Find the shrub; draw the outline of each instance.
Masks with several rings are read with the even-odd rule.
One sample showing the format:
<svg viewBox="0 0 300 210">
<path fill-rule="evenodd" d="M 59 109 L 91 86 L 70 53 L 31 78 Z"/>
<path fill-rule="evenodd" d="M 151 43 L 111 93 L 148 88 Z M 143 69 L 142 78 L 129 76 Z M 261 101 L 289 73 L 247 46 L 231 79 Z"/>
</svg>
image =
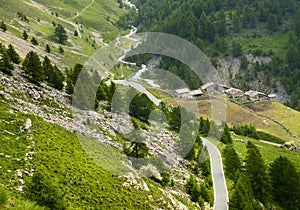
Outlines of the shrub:
<svg viewBox="0 0 300 210">
<path fill-rule="evenodd" d="M 140 173 L 144 174 L 147 177 L 152 178 L 156 180 L 162 180 L 162 178 L 160 173 L 157 168 L 153 165 L 151 164 L 147 164 L 149 165 L 142 166 L 140 169 Z"/>
<path fill-rule="evenodd" d="M 0 206 L 3 205 L 5 205 L 7 203 L 8 199 L 8 195 L 6 190 L 2 187 L 0 187 Z"/>
</svg>

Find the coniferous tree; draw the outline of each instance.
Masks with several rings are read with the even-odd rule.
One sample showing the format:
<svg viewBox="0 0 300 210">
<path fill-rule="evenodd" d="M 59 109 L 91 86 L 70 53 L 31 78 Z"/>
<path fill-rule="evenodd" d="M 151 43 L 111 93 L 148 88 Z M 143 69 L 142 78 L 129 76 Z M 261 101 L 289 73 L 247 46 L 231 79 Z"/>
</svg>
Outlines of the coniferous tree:
<svg viewBox="0 0 300 210">
<path fill-rule="evenodd" d="M 51 49 L 49 45 L 47 44 L 45 48 L 45 51 L 48 53 L 52 52 L 51 51 Z"/>
<path fill-rule="evenodd" d="M 272 189 L 273 200 L 277 203 L 282 207 L 286 209 L 297 210 L 300 205 L 300 175 L 297 171 L 294 165 L 290 160 L 285 157 L 280 156 L 276 159 L 270 165 L 270 175 L 271 179 Z"/>
<path fill-rule="evenodd" d="M 168 116 L 168 121 L 169 127 L 170 129 L 179 133 L 181 125 L 181 115 L 180 108 L 181 107 L 177 106 L 173 108 L 172 109 L 169 113 Z"/>
<path fill-rule="evenodd" d="M 66 88 L 66 93 L 71 94 L 69 95 L 73 94 L 74 90 L 74 85 L 69 77 L 68 76 L 66 83 L 67 83 Z"/>
<path fill-rule="evenodd" d="M 141 133 L 141 132 L 137 130 L 129 135 L 128 138 L 131 142 L 131 144 L 129 148 L 125 148 L 124 150 L 127 155 L 131 157 L 138 158 L 143 158 L 147 157 L 148 153 L 149 153 L 149 149 L 145 142 L 145 138 Z"/>
<path fill-rule="evenodd" d="M 31 42 L 33 45 L 38 45 L 38 42 L 35 37 L 32 37 Z"/>
<path fill-rule="evenodd" d="M 235 181 L 234 178 L 236 177 L 236 173 L 240 170 L 241 166 L 241 162 L 240 159 L 237 154 L 233 147 L 231 145 L 227 145 L 229 146 L 226 146 L 223 152 L 224 162 L 225 173 L 228 178 Z"/>
<path fill-rule="evenodd" d="M 65 78 L 63 74 L 58 68 L 56 65 L 54 66 L 53 67 L 52 72 L 49 77 L 49 81 L 50 85 L 59 90 L 62 90 L 64 86 L 63 81 L 64 83 Z"/>
<path fill-rule="evenodd" d="M 246 56 L 242 55 L 240 59 L 241 60 L 241 64 L 240 68 L 244 70 L 247 70 L 248 68 L 248 64 L 249 64 L 247 59 Z"/>
<path fill-rule="evenodd" d="M 78 35 L 79 35 L 77 30 L 74 31 L 74 36 L 78 37 Z"/>
<path fill-rule="evenodd" d="M 64 49 L 60 46 L 58 50 L 59 53 L 62 54 L 64 53 Z"/>
<path fill-rule="evenodd" d="M 210 123 L 208 119 L 205 120 L 202 116 L 200 119 L 200 123 L 199 130 L 200 134 L 205 135 L 203 136 L 207 136 L 209 132 L 210 128 Z"/>
<path fill-rule="evenodd" d="M 6 74 L 11 75 L 12 75 L 12 71 L 14 68 L 12 63 L 10 59 L 6 49 L 4 47 L 2 50 L 2 58 L 0 60 L 0 71 L 1 71 Z"/>
<path fill-rule="evenodd" d="M 250 181 L 245 173 L 241 173 L 235 186 L 234 187 L 229 203 L 229 209 L 232 210 L 255 210 L 262 209 L 259 205 L 254 199 L 253 190 L 252 192 L 251 185 Z"/>
<path fill-rule="evenodd" d="M 7 27 L 5 23 L 4 22 L 3 20 L 0 25 L 0 30 L 1 28 L 3 32 L 6 32 L 7 31 Z"/>
<path fill-rule="evenodd" d="M 65 42 L 65 40 L 66 42 L 68 38 L 67 33 L 63 26 L 60 24 L 59 23 L 55 29 L 55 34 L 58 38 L 59 43 L 64 44 Z"/>
<path fill-rule="evenodd" d="M 235 57 L 241 56 L 243 53 L 242 47 L 239 43 L 233 42 L 232 43 L 232 52 Z"/>
<path fill-rule="evenodd" d="M 139 94 L 134 97 L 131 102 L 129 108 L 129 112 L 130 116 L 132 116 L 144 122 L 148 122 L 148 118 L 150 113 L 154 110 L 154 105 L 152 101 L 148 98 L 146 94 L 142 93 L 144 94 Z"/>
<path fill-rule="evenodd" d="M 17 53 L 12 45 L 13 44 L 9 44 L 7 51 L 7 53 L 11 61 L 16 64 L 19 64 L 21 61 L 20 57 Z"/>
<path fill-rule="evenodd" d="M 23 39 L 26 40 L 28 39 L 28 35 L 26 31 L 24 29 L 23 34 Z"/>
<path fill-rule="evenodd" d="M 188 153 L 192 148 L 194 143 L 193 141 L 193 137 L 191 133 L 191 129 L 189 128 L 187 124 L 183 124 L 180 129 L 179 137 L 179 141 L 176 146 L 178 154 L 182 157 L 186 158 L 187 159 L 189 157 L 186 157 Z"/>
<path fill-rule="evenodd" d="M 225 144 L 230 144 L 232 143 L 232 139 L 230 134 L 230 130 L 227 124 L 225 123 L 223 132 L 221 138 L 221 142 L 223 142 Z"/>
<path fill-rule="evenodd" d="M 62 73 L 57 67 L 52 65 L 51 62 L 47 56 L 44 59 L 43 64 L 42 64 L 44 72 L 46 77 L 46 81 L 48 82 L 50 86 L 52 86 L 57 89 L 62 91 L 64 79 L 64 75 Z"/>
<path fill-rule="evenodd" d="M 41 64 L 41 62 L 38 55 L 35 52 L 31 51 L 26 56 L 23 63 L 23 68 L 25 72 L 30 78 L 33 82 L 38 83 L 44 81 L 46 76 Z"/>
<path fill-rule="evenodd" d="M 269 199 L 271 186 L 269 177 L 267 173 L 267 167 L 259 151 L 255 145 L 249 141 L 248 142 L 247 147 L 246 166 L 245 164 L 247 174 L 251 183 L 251 185 L 255 198 L 257 199 L 261 202 L 265 204 Z"/>
<path fill-rule="evenodd" d="M 233 26 L 233 29 L 234 33 L 240 33 L 241 31 L 241 27 L 240 20 L 238 16 L 234 15 L 233 18 L 232 22 Z"/>
<path fill-rule="evenodd" d="M 272 14 L 270 14 L 268 18 L 268 28 L 271 32 L 275 32 L 277 30 L 278 26 L 278 17 L 276 15 Z"/>
<path fill-rule="evenodd" d="M 225 10 L 221 10 L 218 14 L 217 27 L 217 31 L 220 36 L 223 37 L 227 34 L 226 21 L 226 15 L 224 11 Z"/>
</svg>

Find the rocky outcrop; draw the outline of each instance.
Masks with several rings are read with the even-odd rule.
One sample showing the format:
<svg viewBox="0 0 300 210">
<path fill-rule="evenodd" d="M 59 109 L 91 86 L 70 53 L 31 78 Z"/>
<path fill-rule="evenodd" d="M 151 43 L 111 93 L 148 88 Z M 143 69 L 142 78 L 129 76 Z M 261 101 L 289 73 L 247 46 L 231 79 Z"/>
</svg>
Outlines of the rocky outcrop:
<svg viewBox="0 0 300 210">
<path fill-rule="evenodd" d="M 287 142 L 280 147 L 286 149 L 287 149 L 291 151 L 293 151 L 300 152 L 300 147 L 298 146 L 293 142 Z"/>
</svg>

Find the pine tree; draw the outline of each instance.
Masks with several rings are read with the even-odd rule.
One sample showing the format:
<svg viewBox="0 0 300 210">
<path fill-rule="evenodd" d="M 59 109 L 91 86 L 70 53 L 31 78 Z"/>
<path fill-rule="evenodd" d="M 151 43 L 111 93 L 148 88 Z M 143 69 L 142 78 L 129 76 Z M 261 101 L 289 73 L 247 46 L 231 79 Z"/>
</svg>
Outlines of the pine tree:
<svg viewBox="0 0 300 210">
<path fill-rule="evenodd" d="M 232 50 L 233 56 L 237 57 L 242 55 L 243 53 L 242 47 L 239 43 L 233 42 L 232 43 Z"/>
<path fill-rule="evenodd" d="M 141 133 L 141 132 L 137 130 L 129 135 L 128 138 L 131 142 L 131 144 L 130 148 L 125 148 L 125 152 L 128 156 L 136 158 L 143 158 L 147 157 L 148 153 L 149 153 L 149 149 L 146 144 L 145 142 L 145 138 Z"/>
<path fill-rule="evenodd" d="M 286 209 L 297 210 L 300 205 L 300 175 L 297 171 L 294 165 L 290 160 L 285 157 L 280 156 L 276 159 L 270 165 L 270 173 L 272 186 L 272 190 L 273 200 L 277 203 L 282 207 Z"/>
<path fill-rule="evenodd" d="M 67 33 L 63 26 L 60 24 L 59 23 L 55 29 L 55 34 L 58 38 L 59 43 L 64 44 L 65 42 L 65 40 L 66 42 L 68 38 Z"/>
<path fill-rule="evenodd" d="M 71 79 L 69 77 L 67 78 L 66 93 L 71 95 L 72 93 L 73 95 L 74 89 L 74 84 L 73 84 Z"/>
<path fill-rule="evenodd" d="M 229 146 L 226 146 L 223 152 L 224 162 L 225 173 L 228 178 L 235 181 L 234 178 L 236 177 L 236 173 L 240 170 L 241 166 L 241 162 L 240 159 L 237 154 L 233 147 L 231 145 L 227 145 Z"/>
<path fill-rule="evenodd" d="M 42 64 L 43 70 L 45 74 L 45 80 L 48 81 L 49 81 L 49 77 L 53 70 L 53 67 L 50 60 L 46 55 Z"/>
<path fill-rule="evenodd" d="M 43 70 L 45 74 L 46 81 L 48 81 L 49 85 L 59 90 L 62 90 L 63 88 L 64 76 L 61 71 L 56 67 L 58 66 L 53 66 L 51 63 L 51 62 L 47 56 L 46 55 L 42 64 Z"/>
<path fill-rule="evenodd" d="M 64 49 L 60 46 L 58 50 L 59 53 L 62 54 L 64 53 Z"/>
<path fill-rule="evenodd" d="M 45 51 L 48 53 L 52 52 L 51 51 L 51 49 L 49 45 L 47 44 L 45 48 Z"/>
<path fill-rule="evenodd" d="M 7 53 L 11 61 L 16 64 L 19 64 L 21 61 L 20 57 L 17 53 L 12 45 L 13 44 L 9 44 L 7 51 Z"/>
<path fill-rule="evenodd" d="M 41 62 L 38 55 L 35 52 L 31 51 L 26 56 L 23 63 L 23 68 L 25 72 L 30 78 L 33 82 L 38 83 L 44 81 L 46 76 L 41 64 Z"/>
<path fill-rule="evenodd" d="M 28 39 L 28 35 L 26 31 L 24 29 L 23 34 L 23 39 L 26 40 Z"/>
<path fill-rule="evenodd" d="M 192 149 L 194 141 L 193 142 L 193 137 L 191 133 L 191 130 L 187 124 L 183 124 L 180 129 L 179 137 L 179 141 L 176 145 L 176 149 L 178 153 L 180 156 L 185 158 L 188 159 L 188 155 L 187 157 L 188 152 Z"/>
<path fill-rule="evenodd" d="M 270 195 L 270 187 L 271 189 L 270 181 L 269 177 L 267 173 L 267 168 L 263 159 L 259 151 L 256 146 L 249 141 L 248 142 L 247 147 L 246 166 L 245 164 L 247 174 L 251 183 L 251 185 L 255 198 L 256 198 L 260 201 L 265 204 L 268 200 Z"/>
<path fill-rule="evenodd" d="M 241 31 L 241 27 L 240 20 L 238 16 L 234 15 L 233 18 L 233 22 L 232 20 L 233 25 L 233 29 L 234 33 L 240 33 Z"/>
<path fill-rule="evenodd" d="M 77 30 L 74 31 L 74 36 L 78 37 L 78 35 L 79 35 Z"/>
<path fill-rule="evenodd" d="M 54 66 L 52 70 L 52 72 L 49 77 L 49 82 L 50 86 L 51 86 L 59 90 L 62 90 L 64 86 L 63 81 L 64 83 L 65 78 L 63 74 L 58 68 L 57 66 Z"/>
<path fill-rule="evenodd" d="M 1 71 L 6 74 L 11 75 L 12 75 L 12 71 L 14 68 L 12 63 L 9 57 L 6 49 L 4 47 L 2 50 L 2 57 L 0 61 L 0 71 Z"/>
<path fill-rule="evenodd" d="M 35 37 L 32 37 L 31 42 L 33 45 L 38 45 L 38 42 Z"/>
<path fill-rule="evenodd" d="M 5 23 L 2 21 L 0 25 L 0 30 L 1 28 L 3 32 L 6 32 L 7 31 L 7 27 Z"/>
<path fill-rule="evenodd" d="M 240 59 L 241 60 L 241 64 L 240 68 L 244 70 L 247 70 L 248 68 L 248 64 L 249 64 L 247 59 L 246 56 L 242 55 Z"/>
<path fill-rule="evenodd" d="M 129 112 L 130 116 L 132 116 L 144 122 L 148 123 L 148 119 L 149 115 L 154 109 L 154 105 L 152 101 L 148 98 L 146 94 L 142 93 L 144 94 L 139 94 L 134 97 L 131 102 L 129 108 Z"/>
<path fill-rule="evenodd" d="M 169 112 L 167 118 L 168 116 L 168 121 L 169 127 L 170 129 L 179 133 L 181 125 L 181 116 L 180 107 L 176 106 L 177 107 L 172 108 L 171 112 Z"/>
<path fill-rule="evenodd" d="M 251 188 L 251 184 L 246 174 L 242 173 L 241 173 L 235 186 L 234 187 L 229 203 L 229 209 L 232 210 L 251 210 L 262 209 L 259 205 L 254 199 L 254 196 Z"/>
<path fill-rule="evenodd" d="M 227 124 L 225 123 L 223 132 L 221 138 L 221 142 L 223 142 L 225 144 L 230 144 L 232 143 L 232 139 L 230 134 L 230 130 Z"/>
<path fill-rule="evenodd" d="M 227 34 L 226 21 L 226 15 L 224 11 L 225 10 L 221 10 L 218 15 L 217 29 L 218 33 L 221 37 L 223 37 Z"/>
<path fill-rule="evenodd" d="M 272 14 L 270 14 L 268 18 L 268 29 L 272 32 L 273 32 L 277 31 L 278 25 L 278 17 L 276 15 Z"/>
</svg>

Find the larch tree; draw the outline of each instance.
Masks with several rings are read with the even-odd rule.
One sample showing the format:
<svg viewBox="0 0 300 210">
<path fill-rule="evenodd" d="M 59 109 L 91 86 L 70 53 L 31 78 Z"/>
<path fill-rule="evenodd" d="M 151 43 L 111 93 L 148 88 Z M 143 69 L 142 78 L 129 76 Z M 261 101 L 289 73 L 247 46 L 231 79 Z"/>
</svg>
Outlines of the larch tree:
<svg viewBox="0 0 300 210">
<path fill-rule="evenodd" d="M 270 192 L 271 188 L 270 181 L 269 177 L 267 173 L 267 167 L 264 160 L 261 155 L 258 149 L 254 144 L 249 141 L 248 140 L 247 149 L 246 164 L 245 166 L 247 175 L 248 175 L 255 198 L 259 200 L 261 202 L 265 204 L 269 200 L 270 196 Z"/>
<path fill-rule="evenodd" d="M 30 51 L 26 56 L 23 63 L 23 68 L 25 72 L 33 82 L 38 83 L 44 81 L 46 77 L 45 73 L 40 60 L 39 57 L 36 52 Z"/>
<path fill-rule="evenodd" d="M 297 210 L 300 205 L 300 175 L 297 171 L 294 165 L 288 158 L 280 156 L 276 159 L 270 165 L 270 173 L 272 188 L 272 192 L 273 200 L 277 203 L 282 207 L 286 209 Z"/>
<path fill-rule="evenodd" d="M 54 32 L 57 37 L 60 44 L 64 44 L 65 42 L 65 40 L 66 42 L 68 38 L 67 33 L 63 26 L 60 24 L 58 24 L 55 29 L 55 32 Z"/>
<path fill-rule="evenodd" d="M 10 59 L 6 49 L 4 47 L 2 50 L 2 58 L 0 60 L 0 71 L 1 71 L 6 74 L 11 75 L 12 75 L 12 70 L 13 72 L 14 67 Z"/>
</svg>

